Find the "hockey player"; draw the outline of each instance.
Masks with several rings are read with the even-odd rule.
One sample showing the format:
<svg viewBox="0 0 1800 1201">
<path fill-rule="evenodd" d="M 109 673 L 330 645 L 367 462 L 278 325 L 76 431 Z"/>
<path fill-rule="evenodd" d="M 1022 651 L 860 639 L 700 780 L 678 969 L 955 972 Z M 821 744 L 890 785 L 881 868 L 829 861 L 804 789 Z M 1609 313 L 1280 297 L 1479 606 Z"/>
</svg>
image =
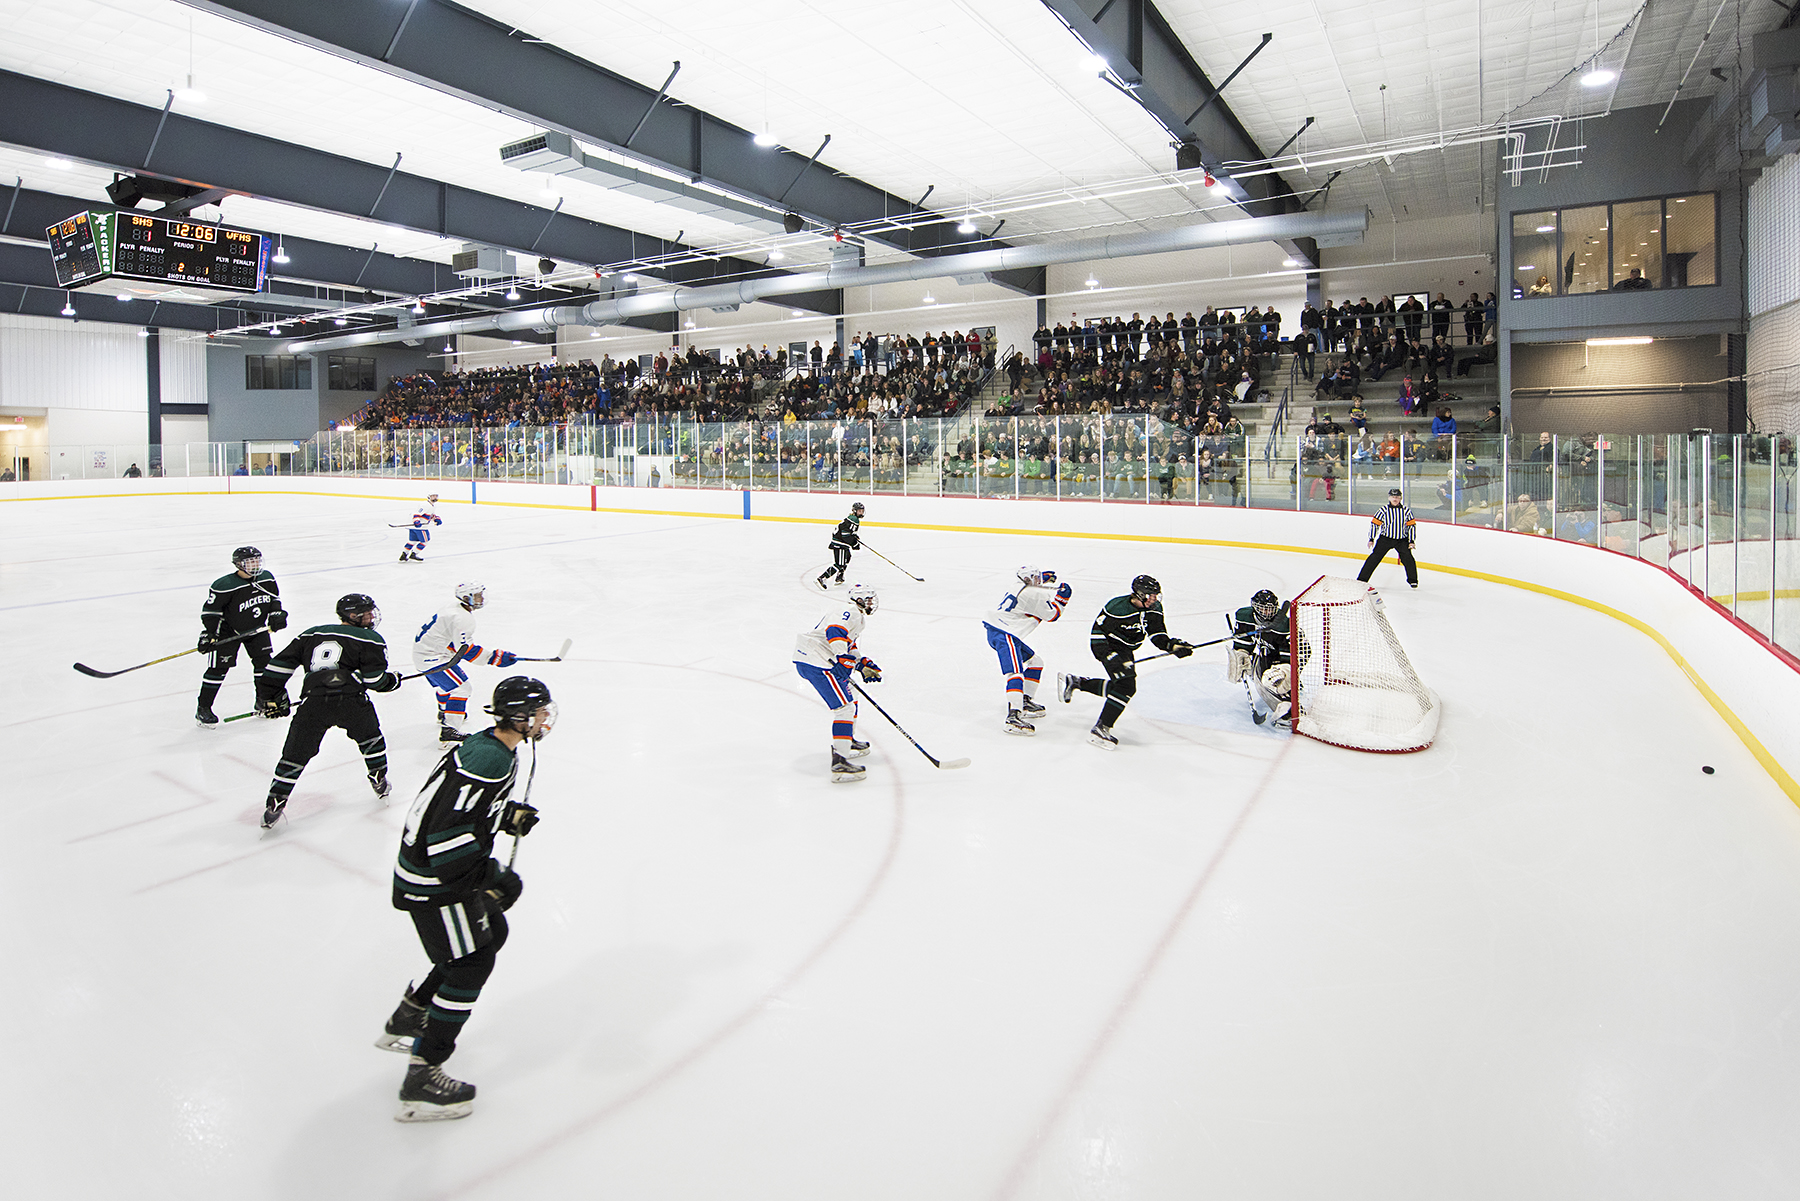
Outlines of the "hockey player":
<svg viewBox="0 0 1800 1201">
<path fill-rule="evenodd" d="M 1289 720 L 1291 642 L 1289 614 L 1286 607 L 1272 591 L 1263 588 L 1254 594 L 1249 605 L 1240 608 L 1227 621 L 1231 629 L 1232 645 L 1228 660 L 1228 680 L 1243 680 L 1251 703 L 1254 723 L 1261 725 L 1273 718 L 1279 724 Z"/>
<path fill-rule="evenodd" d="M 835 782 L 854 782 L 865 778 L 865 768 L 849 760 L 868 754 L 869 745 L 854 738 L 854 724 L 858 709 L 850 688 L 850 674 L 856 671 L 867 684 L 881 681 L 881 669 L 870 659 L 859 654 L 856 641 L 867 620 L 879 607 L 875 589 L 860 583 L 849 587 L 847 608 L 827 614 L 810 630 L 799 634 L 793 656 L 797 673 L 815 688 L 832 714 L 831 778 Z"/>
<path fill-rule="evenodd" d="M 426 505 L 413 514 L 407 529 L 407 538 L 399 559 L 400 562 L 423 562 L 421 553 L 430 540 L 430 526 L 442 526 L 442 519 L 435 513 L 435 506 L 438 500 L 437 494 L 429 494 L 426 499 Z"/>
<path fill-rule="evenodd" d="M 1108 674 L 1102 679 L 1059 674 L 1060 697 L 1067 704 L 1076 689 L 1105 698 L 1099 719 L 1089 734 L 1089 741 L 1104 749 L 1117 750 L 1118 741 L 1112 730 L 1136 691 L 1135 653 L 1147 639 L 1163 651 L 1184 659 L 1193 653 L 1193 644 L 1171 637 L 1166 630 L 1158 580 L 1145 574 L 1133 578 L 1131 593 L 1108 601 L 1095 620 L 1090 635 L 1090 650 Z"/>
<path fill-rule="evenodd" d="M 816 581 L 822 589 L 827 587 L 826 581 L 835 574 L 837 584 L 843 584 L 853 550 L 860 548 L 859 525 L 865 510 L 861 501 L 852 504 L 849 515 L 839 523 L 828 545 L 833 555 L 834 563 Z"/>
<path fill-rule="evenodd" d="M 198 650 L 209 657 L 197 703 L 196 722 L 203 729 L 217 729 L 220 721 L 211 707 L 231 667 L 236 663 L 240 646 L 248 652 L 255 677 L 260 677 L 272 655 L 270 632 L 285 629 L 289 619 L 281 604 L 276 580 L 262 565 L 262 552 L 254 546 L 242 546 L 231 552 L 234 572 L 213 581 L 201 612 L 203 630 L 198 641 Z"/>
<path fill-rule="evenodd" d="M 358 593 L 340 597 L 335 608 L 340 622 L 308 628 L 271 660 L 258 682 L 257 712 L 265 718 L 275 719 L 289 714 L 288 679 L 296 669 L 305 669 L 301 703 L 295 712 L 270 788 L 262 820 L 263 829 L 273 827 L 305 767 L 317 753 L 326 730 L 341 727 L 357 745 L 365 761 L 369 783 L 379 799 L 390 795 L 385 741 L 368 691 L 387 692 L 399 688 L 400 677 L 387 669 L 386 642 L 375 630 L 381 615 L 371 596 Z"/>
<path fill-rule="evenodd" d="M 470 689 L 468 675 L 462 664 L 480 660 L 500 668 L 510 667 L 518 660 L 514 653 L 498 649 L 488 650 L 474 643 L 475 622 L 473 613 L 485 605 L 485 584 L 468 580 L 453 589 L 457 605 L 433 616 L 418 632 L 413 650 L 414 667 L 435 690 L 440 720 L 440 742 L 460 742 Z"/>
<path fill-rule="evenodd" d="M 411 1055 L 395 1115 L 402 1122 L 461 1118 L 471 1113 L 476 1087 L 451 1078 L 442 1070 L 507 938 L 506 912 L 519 899 L 524 885 L 517 874 L 491 856 L 498 832 L 521 838 L 537 824 L 539 812 L 524 799 L 513 801 L 519 743 L 544 739 L 557 722 L 557 708 L 545 683 L 516 675 L 497 685 L 488 712 L 496 718 L 493 727 L 461 742 L 444 755 L 409 810 L 398 852 L 392 891 L 392 906 L 409 913 L 433 967 L 422 983 L 406 991 L 375 1046 Z"/>
<path fill-rule="evenodd" d="M 1072 595 L 1072 586 L 1065 582 L 1059 584 L 1056 571 L 1022 565 L 1016 572 L 1017 588 L 1007 593 L 983 619 L 987 640 L 998 656 L 1004 680 L 1008 712 L 1002 729 L 1011 735 L 1034 736 L 1037 729 L 1028 719 L 1043 714 L 1045 709 L 1033 701 L 1043 674 L 1042 658 L 1024 641 L 1041 624 L 1058 620 Z"/>
</svg>

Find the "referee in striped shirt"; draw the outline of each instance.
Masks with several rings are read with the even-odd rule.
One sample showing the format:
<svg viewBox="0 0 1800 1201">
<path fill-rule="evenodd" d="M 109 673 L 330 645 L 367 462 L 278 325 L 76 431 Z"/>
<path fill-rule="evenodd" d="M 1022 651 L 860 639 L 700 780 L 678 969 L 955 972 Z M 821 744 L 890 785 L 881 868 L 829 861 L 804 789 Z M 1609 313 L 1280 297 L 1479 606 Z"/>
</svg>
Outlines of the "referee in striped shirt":
<svg viewBox="0 0 1800 1201">
<path fill-rule="evenodd" d="M 1369 539 L 1372 549 L 1359 574 L 1359 581 L 1367 583 L 1390 549 L 1396 551 L 1404 569 L 1409 586 L 1416 589 L 1418 585 L 1418 570 L 1412 552 L 1416 539 L 1416 520 L 1411 509 L 1403 503 L 1400 488 L 1390 488 L 1387 504 L 1372 517 Z"/>
</svg>

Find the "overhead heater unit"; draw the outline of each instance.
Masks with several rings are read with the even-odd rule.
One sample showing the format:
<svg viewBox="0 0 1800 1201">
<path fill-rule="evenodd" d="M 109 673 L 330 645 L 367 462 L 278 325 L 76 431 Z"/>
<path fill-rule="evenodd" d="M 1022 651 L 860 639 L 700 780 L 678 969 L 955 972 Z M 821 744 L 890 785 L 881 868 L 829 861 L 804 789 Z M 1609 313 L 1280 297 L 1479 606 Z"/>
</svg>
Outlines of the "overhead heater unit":
<svg viewBox="0 0 1800 1201">
<path fill-rule="evenodd" d="M 516 277 L 518 273 L 517 260 L 512 254 L 498 248 L 467 244 L 452 256 L 452 272 L 460 278 L 485 280 Z"/>
</svg>

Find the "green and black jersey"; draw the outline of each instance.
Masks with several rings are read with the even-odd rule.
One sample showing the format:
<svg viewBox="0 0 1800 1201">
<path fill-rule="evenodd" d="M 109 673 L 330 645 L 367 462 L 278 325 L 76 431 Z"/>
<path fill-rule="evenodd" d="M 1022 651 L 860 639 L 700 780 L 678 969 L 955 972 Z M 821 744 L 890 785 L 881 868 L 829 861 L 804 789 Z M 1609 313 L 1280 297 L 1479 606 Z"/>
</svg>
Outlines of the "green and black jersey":
<svg viewBox="0 0 1800 1201">
<path fill-rule="evenodd" d="M 1290 628 L 1289 611 L 1285 605 L 1266 623 L 1259 622 L 1252 606 L 1247 605 L 1238 609 L 1230 621 L 1234 648 L 1253 654 L 1286 659 L 1290 652 Z"/>
<path fill-rule="evenodd" d="M 1109 600 L 1095 619 L 1090 635 L 1091 648 L 1096 656 L 1133 653 L 1148 640 L 1160 650 L 1169 652 L 1172 643 L 1166 630 L 1163 608 L 1159 600 L 1140 610 L 1130 594 Z"/>
<path fill-rule="evenodd" d="M 453 904 L 476 892 L 487 880 L 493 846 L 516 775 L 516 755 L 488 730 L 467 738 L 444 755 L 415 800 L 406 820 L 394 874 L 392 901 L 395 908 L 417 910 Z"/>
<path fill-rule="evenodd" d="M 201 612 L 202 626 L 208 637 L 216 640 L 250 632 L 267 626 L 270 616 L 282 610 L 277 582 L 269 571 L 262 570 L 249 580 L 235 572 L 220 577 L 212 583 Z"/>
<path fill-rule="evenodd" d="M 852 512 L 839 523 L 828 545 L 832 547 L 841 546 L 853 550 L 858 548 L 860 543 L 859 530 L 861 518 Z"/>
<path fill-rule="evenodd" d="M 305 671 L 302 700 L 324 697 L 362 696 L 367 690 L 386 692 L 398 686 L 398 677 L 388 671 L 386 641 L 375 630 L 344 624 L 313 626 L 296 637 L 271 660 L 259 679 L 259 699 L 272 698 L 286 690 L 288 679 L 297 668 Z"/>
</svg>

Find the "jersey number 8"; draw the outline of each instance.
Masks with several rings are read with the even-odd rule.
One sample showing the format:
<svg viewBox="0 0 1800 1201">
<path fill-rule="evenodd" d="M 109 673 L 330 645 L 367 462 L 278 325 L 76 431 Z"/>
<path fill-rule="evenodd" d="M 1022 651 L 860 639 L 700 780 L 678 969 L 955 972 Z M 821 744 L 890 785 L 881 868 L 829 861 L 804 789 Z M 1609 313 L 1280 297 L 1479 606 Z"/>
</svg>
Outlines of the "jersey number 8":
<svg viewBox="0 0 1800 1201">
<path fill-rule="evenodd" d="M 314 672 L 335 669 L 340 663 L 343 651 L 342 644 L 336 641 L 326 640 L 317 644 L 312 653 L 308 670 Z"/>
</svg>

